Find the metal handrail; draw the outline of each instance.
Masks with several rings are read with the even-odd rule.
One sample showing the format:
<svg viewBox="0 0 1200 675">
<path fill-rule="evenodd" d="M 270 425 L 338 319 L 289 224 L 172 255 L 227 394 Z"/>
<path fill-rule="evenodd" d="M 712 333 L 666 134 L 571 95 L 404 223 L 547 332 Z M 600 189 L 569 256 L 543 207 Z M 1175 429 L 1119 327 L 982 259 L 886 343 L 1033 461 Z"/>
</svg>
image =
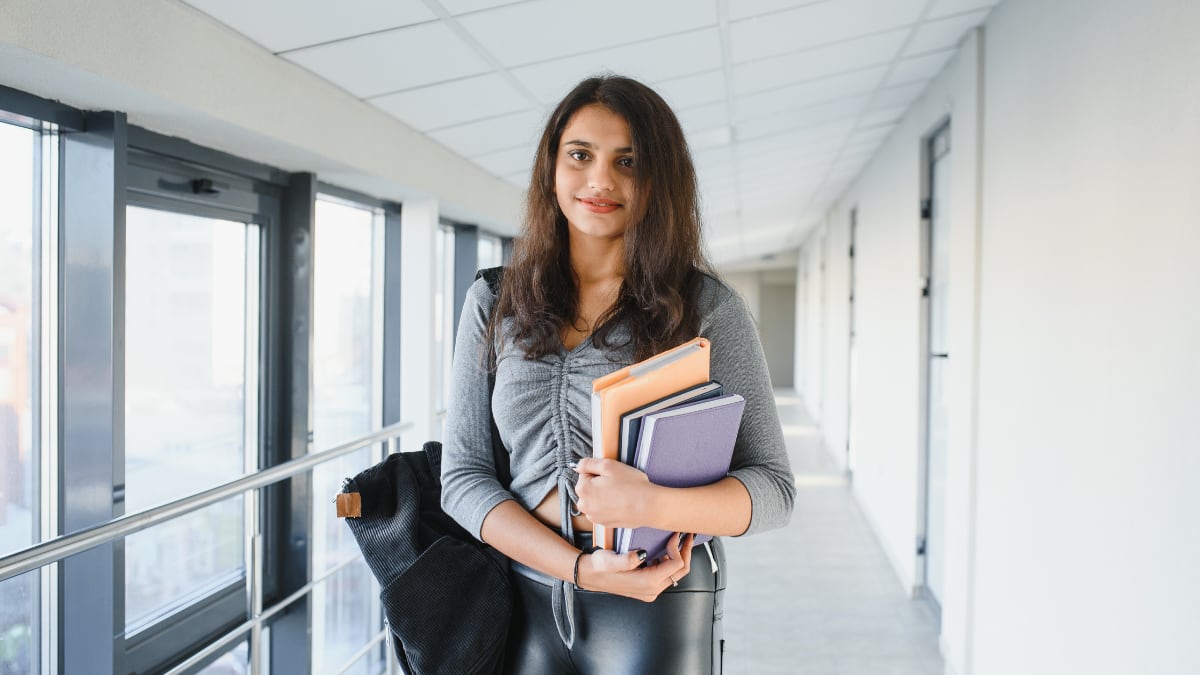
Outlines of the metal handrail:
<svg viewBox="0 0 1200 675">
<path fill-rule="evenodd" d="M 69 535 L 60 536 L 26 548 L 0 559 L 0 582 L 89 549 L 121 538 L 243 493 L 269 485 L 307 471 L 317 465 L 365 447 L 388 440 L 413 427 L 411 421 L 392 425 L 371 434 L 338 446 L 247 475 L 197 494 L 132 514 L 122 516 L 103 524 L 91 527 Z"/>
</svg>

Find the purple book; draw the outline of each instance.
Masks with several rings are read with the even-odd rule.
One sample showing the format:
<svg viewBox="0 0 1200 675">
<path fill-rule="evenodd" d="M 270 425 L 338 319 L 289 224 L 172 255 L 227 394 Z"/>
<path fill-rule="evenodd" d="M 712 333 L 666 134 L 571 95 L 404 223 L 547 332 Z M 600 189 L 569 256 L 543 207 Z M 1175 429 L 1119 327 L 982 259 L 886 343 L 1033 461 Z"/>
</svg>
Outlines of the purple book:
<svg viewBox="0 0 1200 675">
<path fill-rule="evenodd" d="M 707 485 L 724 478 L 728 472 L 745 402 L 740 395 L 730 394 L 714 398 L 687 403 L 647 415 L 643 418 L 634 463 L 636 467 L 644 471 L 652 483 L 669 487 L 691 487 Z M 618 553 L 641 549 L 648 551 L 648 561 L 662 557 L 672 533 L 647 527 L 622 529 L 616 548 Z M 696 545 L 709 541 L 711 536 L 697 533 Z"/>
</svg>

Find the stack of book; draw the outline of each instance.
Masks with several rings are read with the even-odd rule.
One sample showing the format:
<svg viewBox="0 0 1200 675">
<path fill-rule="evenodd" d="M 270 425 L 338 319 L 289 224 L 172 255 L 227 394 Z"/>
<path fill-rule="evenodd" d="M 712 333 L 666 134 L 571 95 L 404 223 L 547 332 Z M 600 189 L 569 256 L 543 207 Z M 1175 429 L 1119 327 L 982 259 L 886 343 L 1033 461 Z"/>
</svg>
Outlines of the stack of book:
<svg viewBox="0 0 1200 675">
<path fill-rule="evenodd" d="M 593 381 L 592 412 L 593 456 L 620 460 L 645 472 L 652 483 L 669 487 L 694 487 L 713 483 L 727 475 L 745 402 L 740 395 L 724 393 L 720 384 L 710 379 L 709 368 L 710 344 L 702 337 Z M 621 552 L 644 549 L 651 560 L 661 556 L 672 533 L 647 527 L 614 529 L 594 524 L 595 545 Z M 712 538 L 697 532 L 696 545 Z"/>
</svg>

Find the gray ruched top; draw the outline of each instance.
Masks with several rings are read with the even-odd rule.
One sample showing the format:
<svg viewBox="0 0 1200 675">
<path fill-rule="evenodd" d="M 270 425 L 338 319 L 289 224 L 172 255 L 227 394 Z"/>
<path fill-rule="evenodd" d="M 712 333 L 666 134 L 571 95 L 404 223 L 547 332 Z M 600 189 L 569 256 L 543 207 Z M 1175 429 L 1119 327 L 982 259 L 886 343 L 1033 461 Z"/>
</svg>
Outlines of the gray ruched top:
<svg viewBox="0 0 1200 675">
<path fill-rule="evenodd" d="M 486 514 L 503 501 L 513 499 L 530 511 L 552 491 L 559 488 L 561 497 L 573 497 L 575 473 L 567 465 L 591 453 L 591 380 L 633 363 L 631 347 L 604 351 L 587 338 L 572 350 L 561 349 L 538 360 L 527 360 L 515 342 L 508 339 L 498 357 L 494 392 L 489 406 L 485 354 L 486 326 L 495 298 L 482 278 L 468 290 L 457 335 L 442 460 L 442 508 L 478 539 Z M 700 296 L 702 322 L 700 334 L 711 342 L 710 374 L 729 393 L 741 394 L 746 402 L 729 473 L 745 485 L 752 500 L 752 517 L 745 535 L 787 524 L 793 508 L 795 488 L 765 360 L 755 327 L 742 298 L 719 280 L 706 275 Z M 497 479 L 491 446 L 490 410 L 494 415 L 502 444 L 509 451 L 512 485 L 507 491 Z M 621 345 L 629 333 L 617 325 L 609 340 Z"/>
</svg>

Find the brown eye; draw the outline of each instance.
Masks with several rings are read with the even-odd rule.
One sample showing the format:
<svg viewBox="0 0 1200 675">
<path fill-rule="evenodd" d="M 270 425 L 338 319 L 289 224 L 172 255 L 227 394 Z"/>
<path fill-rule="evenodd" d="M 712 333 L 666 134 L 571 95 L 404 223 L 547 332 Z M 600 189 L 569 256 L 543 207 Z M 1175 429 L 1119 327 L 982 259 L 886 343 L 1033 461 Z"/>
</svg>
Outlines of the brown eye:
<svg viewBox="0 0 1200 675">
<path fill-rule="evenodd" d="M 571 158 L 577 161 L 584 161 L 588 158 L 587 153 L 581 150 L 569 150 L 566 154 Z"/>
<path fill-rule="evenodd" d="M 634 159 L 631 157 L 624 157 L 617 161 L 619 165 L 626 168 L 632 168 L 634 165 Z"/>
</svg>

